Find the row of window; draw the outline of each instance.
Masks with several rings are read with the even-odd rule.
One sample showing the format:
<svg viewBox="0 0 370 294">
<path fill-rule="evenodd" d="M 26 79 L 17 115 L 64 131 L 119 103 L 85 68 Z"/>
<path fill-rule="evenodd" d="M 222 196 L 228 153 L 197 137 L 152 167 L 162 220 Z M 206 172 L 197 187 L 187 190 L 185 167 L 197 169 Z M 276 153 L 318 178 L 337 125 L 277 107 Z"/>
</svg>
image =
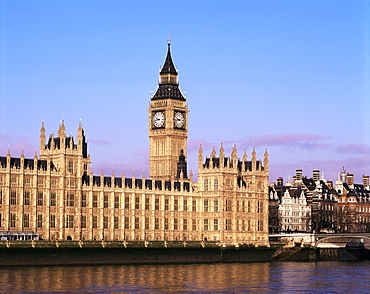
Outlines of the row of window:
<svg viewBox="0 0 370 294">
<path fill-rule="evenodd" d="M 176 218 L 172 219 L 166 218 L 162 219 L 158 218 L 154 218 L 154 225 L 147 216 L 142 224 L 139 217 L 124 217 L 123 229 L 140 229 L 151 230 L 149 229 L 159 230 L 161 227 L 165 230 L 191 230 L 196 231 L 200 229 L 206 231 L 211 230 L 218 231 L 220 227 L 219 219 L 202 219 L 202 225 L 200 228 L 196 219 L 180 219 Z M 237 219 L 235 223 L 237 231 L 251 231 L 251 220 L 241 220 Z M 75 228 L 75 219 L 74 215 L 65 215 L 65 228 Z M 9 228 L 15 228 L 17 223 L 17 214 L 10 214 L 9 219 Z M 43 215 L 38 214 L 36 220 L 36 228 L 43 228 L 45 219 Z M 30 228 L 30 214 L 23 214 L 23 228 Z M 49 220 L 49 228 L 56 228 L 56 215 L 51 213 Z M 93 230 L 98 228 L 98 216 L 92 216 L 91 227 Z M 114 216 L 113 229 L 120 229 L 120 220 L 118 216 Z M 81 228 L 87 228 L 87 215 L 81 215 Z M 103 229 L 109 229 L 109 220 L 108 216 L 103 216 Z M 225 230 L 232 230 L 232 219 L 226 219 L 225 226 Z M 263 220 L 258 220 L 258 231 L 263 230 Z M 0 228 L 2 225 L 0 213 Z"/>
<path fill-rule="evenodd" d="M 197 207 L 198 203 L 197 200 L 191 200 L 183 199 L 181 208 L 180 206 L 179 199 L 174 199 L 173 203 L 172 205 L 169 198 L 164 198 L 164 210 L 171 210 L 178 211 L 182 209 L 182 211 L 197 211 Z M 203 200 L 203 212 L 220 212 L 219 200 Z M 236 201 L 235 212 L 252 212 L 251 201 Z M 65 200 L 65 205 L 68 207 L 75 207 L 75 197 L 74 193 L 66 193 Z M 37 206 L 41 206 L 45 205 L 45 196 L 43 192 L 37 192 Z M 31 192 L 25 191 L 23 197 L 23 205 L 31 205 Z M 16 205 L 18 204 L 16 191 L 10 191 L 10 205 Z M 98 194 L 93 194 L 92 201 L 92 208 L 99 208 L 99 199 Z M 57 206 L 57 193 L 50 193 L 50 206 Z M 141 197 L 135 197 L 133 205 L 134 209 L 142 209 L 141 201 Z M 125 196 L 124 201 L 124 209 L 131 209 L 131 196 Z M 225 205 L 225 211 L 233 211 L 233 200 L 226 200 Z M 144 210 L 151 210 L 151 202 L 149 197 L 145 197 Z M 109 208 L 109 195 L 104 194 L 103 199 L 103 208 Z M 155 197 L 154 210 L 160 210 L 161 201 L 159 197 Z M 81 207 L 87 207 L 87 195 L 82 193 L 81 202 Z M 120 208 L 120 196 L 114 196 L 114 208 Z M 257 201 L 257 213 L 263 213 L 263 201 Z M 0 204 L 3 204 L 2 190 L 0 192 Z"/>
<path fill-rule="evenodd" d="M 46 178 L 38 177 L 37 180 L 37 185 L 39 186 L 43 186 L 47 183 Z M 32 183 L 32 177 L 28 176 L 26 177 L 24 177 L 23 182 L 26 186 L 30 186 Z M 19 177 L 13 176 L 10 178 L 10 182 L 14 185 L 18 184 L 19 182 Z M 73 179 L 67 179 L 67 186 L 75 187 L 75 180 Z M 58 183 L 59 180 L 55 179 L 52 179 L 50 182 L 51 186 L 56 187 Z M 0 181 L 1 184 L 3 182 L 1 181 Z M 2 179 L 1 176 L 0 179 Z"/>
</svg>

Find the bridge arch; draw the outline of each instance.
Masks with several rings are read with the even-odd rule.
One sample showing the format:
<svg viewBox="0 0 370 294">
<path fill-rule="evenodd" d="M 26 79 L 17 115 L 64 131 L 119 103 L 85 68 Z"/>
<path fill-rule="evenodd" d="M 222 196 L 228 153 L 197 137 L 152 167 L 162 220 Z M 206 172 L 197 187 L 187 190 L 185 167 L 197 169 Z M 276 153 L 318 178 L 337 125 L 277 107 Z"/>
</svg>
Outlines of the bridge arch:
<svg viewBox="0 0 370 294">
<path fill-rule="evenodd" d="M 358 247 L 363 246 L 366 244 L 365 243 L 370 245 L 370 237 L 361 235 L 353 235 L 349 236 L 328 236 L 320 239 L 316 241 L 316 247 L 322 248 L 335 247 L 342 247 L 342 248 L 350 246 L 351 247 Z"/>
</svg>

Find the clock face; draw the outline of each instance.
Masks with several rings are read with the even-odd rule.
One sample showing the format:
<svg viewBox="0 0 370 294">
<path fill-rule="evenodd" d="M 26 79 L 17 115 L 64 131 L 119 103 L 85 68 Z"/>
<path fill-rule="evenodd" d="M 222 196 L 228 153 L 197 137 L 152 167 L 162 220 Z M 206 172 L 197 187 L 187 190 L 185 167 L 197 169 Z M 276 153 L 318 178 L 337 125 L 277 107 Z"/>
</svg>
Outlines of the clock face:
<svg viewBox="0 0 370 294">
<path fill-rule="evenodd" d="M 163 126 L 164 124 L 165 117 L 163 112 L 156 112 L 153 116 L 152 121 L 154 126 L 158 128 Z"/>
<path fill-rule="evenodd" d="M 176 112 L 174 116 L 174 125 L 178 128 L 182 128 L 184 126 L 185 120 L 184 115 L 180 112 Z"/>
</svg>

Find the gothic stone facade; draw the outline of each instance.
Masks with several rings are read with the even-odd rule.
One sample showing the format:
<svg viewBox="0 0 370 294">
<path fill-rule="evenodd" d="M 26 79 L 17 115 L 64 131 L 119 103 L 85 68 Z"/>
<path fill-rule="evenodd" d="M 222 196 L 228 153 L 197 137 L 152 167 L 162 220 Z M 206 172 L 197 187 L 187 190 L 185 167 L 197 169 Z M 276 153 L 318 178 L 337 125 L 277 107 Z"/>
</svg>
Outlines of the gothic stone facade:
<svg viewBox="0 0 370 294">
<path fill-rule="evenodd" d="M 186 158 L 186 145 L 188 133 L 188 112 L 186 99 L 182 94 L 178 85 L 177 72 L 171 59 L 170 44 L 164 64 L 161 71 L 158 89 L 151 99 L 148 128 L 150 143 L 150 178 L 126 178 L 124 174 L 117 177 L 114 173 L 110 176 L 92 174 L 85 135 L 81 123 L 78 128 L 77 143 L 72 136 L 66 136 L 64 121 L 60 124 L 57 136 L 52 135 L 47 139 L 43 122 L 40 132 L 40 154 L 32 159 L 25 158 L 23 151 L 19 158 L 12 157 L 9 150 L 7 155 L 0 158 L 0 231 L 35 231 L 45 240 L 102 240 L 205 240 L 233 244 L 239 243 L 261 245 L 268 245 L 268 155 L 266 150 L 263 162 L 256 159 L 256 152 L 253 147 L 252 157 L 249 162 L 245 153 L 240 161 L 235 145 L 230 157 L 225 156 L 222 144 L 218 158 L 215 151 L 208 157 L 204 157 L 202 147 L 199 148 L 198 165 L 198 182 L 194 182 L 191 173 L 188 178 Z"/>
</svg>

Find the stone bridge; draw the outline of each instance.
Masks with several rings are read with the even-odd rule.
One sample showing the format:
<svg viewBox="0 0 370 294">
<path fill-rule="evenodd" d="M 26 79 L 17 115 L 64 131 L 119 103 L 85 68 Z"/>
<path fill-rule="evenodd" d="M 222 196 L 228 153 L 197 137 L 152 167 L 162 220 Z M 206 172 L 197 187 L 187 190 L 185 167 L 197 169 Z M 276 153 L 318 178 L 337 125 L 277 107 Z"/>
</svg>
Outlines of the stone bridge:
<svg viewBox="0 0 370 294">
<path fill-rule="evenodd" d="M 273 234 L 269 235 L 270 240 L 278 239 L 280 241 L 289 243 L 293 246 L 298 244 L 307 245 L 318 248 L 337 248 L 354 247 L 352 248 L 364 247 L 370 249 L 370 233 L 334 233 L 322 234 L 300 233 L 292 233 L 288 234 Z"/>
</svg>

